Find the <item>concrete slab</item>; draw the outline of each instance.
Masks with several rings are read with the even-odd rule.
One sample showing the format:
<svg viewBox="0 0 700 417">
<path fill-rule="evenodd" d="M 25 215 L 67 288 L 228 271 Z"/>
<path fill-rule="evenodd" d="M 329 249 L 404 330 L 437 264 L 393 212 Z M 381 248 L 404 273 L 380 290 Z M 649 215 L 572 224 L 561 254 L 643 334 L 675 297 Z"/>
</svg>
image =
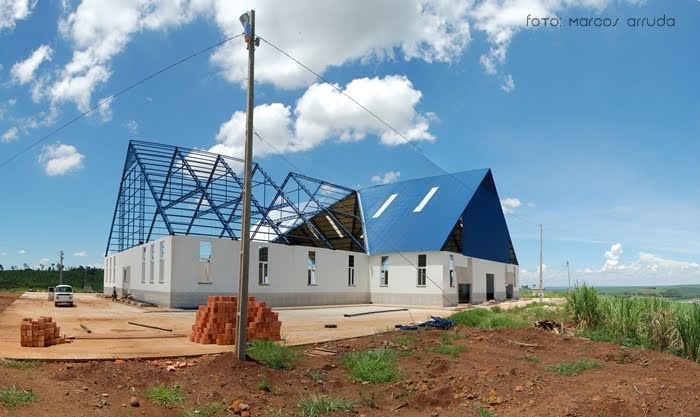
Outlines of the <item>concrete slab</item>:
<svg viewBox="0 0 700 417">
<path fill-rule="evenodd" d="M 172 357 L 231 351 L 233 346 L 201 345 L 186 340 L 195 319 L 195 311 L 168 310 L 134 307 L 99 297 L 94 294 L 75 294 L 75 307 L 55 307 L 46 293 L 25 293 L 0 314 L 0 358 L 83 360 L 125 358 Z M 376 314 L 347 318 L 343 315 L 396 308 L 377 305 L 300 309 L 286 309 L 278 311 L 282 325 L 282 336 L 289 345 L 296 345 L 370 335 L 391 328 L 395 325 L 427 320 L 431 315 L 448 316 L 450 311 L 439 309 L 412 309 L 406 311 Z M 19 327 L 23 317 L 51 316 L 61 328 L 61 334 L 77 337 L 73 343 L 42 348 L 21 347 L 19 341 Z M 130 325 L 127 321 L 172 329 L 168 332 Z M 90 335 L 80 327 L 81 322 L 93 331 Z M 337 329 L 326 329 L 325 324 L 337 324 Z"/>
</svg>

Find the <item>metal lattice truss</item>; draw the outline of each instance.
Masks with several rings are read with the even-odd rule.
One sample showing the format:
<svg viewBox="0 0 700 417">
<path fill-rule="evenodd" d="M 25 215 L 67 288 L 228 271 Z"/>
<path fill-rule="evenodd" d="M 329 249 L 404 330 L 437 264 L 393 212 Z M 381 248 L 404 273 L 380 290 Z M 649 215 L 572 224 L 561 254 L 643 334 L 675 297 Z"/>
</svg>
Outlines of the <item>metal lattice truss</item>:
<svg viewBox="0 0 700 417">
<path fill-rule="evenodd" d="M 242 160 L 198 150 L 140 141 L 130 141 L 118 194 L 106 254 L 118 252 L 169 235 L 194 235 L 238 240 L 241 231 L 243 180 L 239 173 L 244 165 Z M 297 174 L 289 174 L 280 188 L 258 164 L 253 165 L 251 204 L 251 239 L 297 245 L 324 247 L 365 252 L 362 240 L 362 225 L 356 191 Z"/>
</svg>

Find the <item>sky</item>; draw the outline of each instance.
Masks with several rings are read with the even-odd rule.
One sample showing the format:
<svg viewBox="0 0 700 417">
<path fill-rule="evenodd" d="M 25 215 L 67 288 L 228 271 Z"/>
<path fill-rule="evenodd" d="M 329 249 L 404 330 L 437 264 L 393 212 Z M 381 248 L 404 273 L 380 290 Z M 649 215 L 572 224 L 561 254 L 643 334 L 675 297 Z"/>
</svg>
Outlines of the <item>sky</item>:
<svg viewBox="0 0 700 417">
<path fill-rule="evenodd" d="M 543 230 L 543 273 L 546 286 L 568 285 L 567 260 L 572 281 L 609 285 L 700 284 L 700 86 L 699 75 L 700 3 L 696 0 L 471 0 L 287 1 L 163 0 L 58 1 L 0 0 L 0 263 L 5 267 L 56 263 L 61 249 L 67 266 L 102 265 L 128 142 L 134 138 L 241 156 L 245 126 L 247 50 L 239 37 L 170 69 L 109 101 L 117 92 L 194 53 L 242 32 L 238 15 L 255 7 L 258 35 L 263 39 L 255 54 L 255 130 L 275 148 L 258 140 L 254 145 L 255 159 L 278 181 L 292 170 L 353 188 L 477 168 L 492 169 L 520 265 L 522 284 L 535 284 L 539 261 L 539 224 Z M 397 130 L 403 138 L 327 84 L 277 50 L 275 46 L 318 73 Z M 105 100 L 101 107 L 45 139 L 48 134 Z"/>
</svg>

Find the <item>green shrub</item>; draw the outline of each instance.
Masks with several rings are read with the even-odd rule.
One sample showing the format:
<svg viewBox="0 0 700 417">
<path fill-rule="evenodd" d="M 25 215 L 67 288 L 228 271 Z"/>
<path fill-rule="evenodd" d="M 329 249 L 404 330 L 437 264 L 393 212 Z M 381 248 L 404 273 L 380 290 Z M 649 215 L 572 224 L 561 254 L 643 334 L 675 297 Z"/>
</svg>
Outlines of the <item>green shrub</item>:
<svg viewBox="0 0 700 417">
<path fill-rule="evenodd" d="M 270 340 L 254 340 L 248 348 L 247 353 L 250 357 L 264 365 L 276 369 L 290 370 L 295 368 L 301 359 L 301 355 L 292 347 L 280 345 Z"/>
<path fill-rule="evenodd" d="M 36 360 L 23 360 L 4 359 L 2 362 L 2 366 L 7 368 L 22 369 L 26 370 L 28 369 L 32 369 L 39 366 L 43 364 L 43 362 Z"/>
<path fill-rule="evenodd" d="M 450 318 L 457 324 L 483 329 L 514 328 L 523 328 L 528 327 L 528 323 L 518 315 L 522 310 L 515 309 L 503 310 L 495 312 L 482 308 L 476 308 L 455 313 Z"/>
<path fill-rule="evenodd" d="M 397 365 L 397 353 L 391 349 L 383 348 L 372 349 L 374 350 L 349 353 L 340 357 L 341 362 L 348 370 L 349 377 L 354 381 L 359 382 L 367 381 L 373 383 L 381 383 L 392 382 L 400 379 L 402 375 Z"/>
<path fill-rule="evenodd" d="M 600 368 L 600 363 L 595 360 L 588 360 L 590 361 L 566 362 L 561 362 L 550 366 L 551 370 L 561 375 L 569 376 L 573 376 L 578 375 L 586 370 L 591 369 L 596 369 Z"/>
<path fill-rule="evenodd" d="M 355 411 L 355 405 L 353 402 L 339 398 L 335 398 L 325 395 L 312 394 L 307 398 L 301 399 L 297 406 L 300 414 L 304 417 L 316 417 L 331 414 L 337 412 L 347 412 L 349 413 Z"/>
<path fill-rule="evenodd" d="M 169 387 L 163 384 L 160 384 L 147 389 L 147 398 L 156 404 L 160 405 L 173 406 L 184 402 L 185 396 L 181 386 L 176 384 Z"/>
<path fill-rule="evenodd" d="M 0 403 L 4 404 L 8 409 L 14 410 L 14 409 L 27 404 L 31 402 L 37 401 L 36 395 L 30 390 L 23 390 L 18 388 L 14 385 L 7 388 L 0 389 Z"/>
<path fill-rule="evenodd" d="M 178 417 L 212 417 L 225 410 L 226 408 L 225 404 L 221 403 L 210 403 L 212 404 L 199 405 L 191 410 L 184 410 L 178 414 Z"/>
</svg>

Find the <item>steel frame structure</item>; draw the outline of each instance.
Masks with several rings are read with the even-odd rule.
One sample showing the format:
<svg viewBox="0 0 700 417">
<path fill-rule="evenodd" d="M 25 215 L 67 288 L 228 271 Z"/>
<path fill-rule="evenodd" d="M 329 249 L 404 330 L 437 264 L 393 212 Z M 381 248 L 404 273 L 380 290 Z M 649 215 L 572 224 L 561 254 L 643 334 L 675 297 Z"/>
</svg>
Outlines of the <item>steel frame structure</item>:
<svg viewBox="0 0 700 417">
<path fill-rule="evenodd" d="M 169 235 L 194 235 L 238 240 L 241 232 L 243 180 L 239 174 L 243 160 L 194 149 L 141 141 L 130 141 L 122 174 L 105 256 Z M 366 251 L 362 236 L 362 224 L 357 191 L 299 174 L 290 173 L 279 187 L 257 162 L 253 167 L 251 201 L 251 239 L 294 245 L 322 247 L 362 252 Z"/>
</svg>

